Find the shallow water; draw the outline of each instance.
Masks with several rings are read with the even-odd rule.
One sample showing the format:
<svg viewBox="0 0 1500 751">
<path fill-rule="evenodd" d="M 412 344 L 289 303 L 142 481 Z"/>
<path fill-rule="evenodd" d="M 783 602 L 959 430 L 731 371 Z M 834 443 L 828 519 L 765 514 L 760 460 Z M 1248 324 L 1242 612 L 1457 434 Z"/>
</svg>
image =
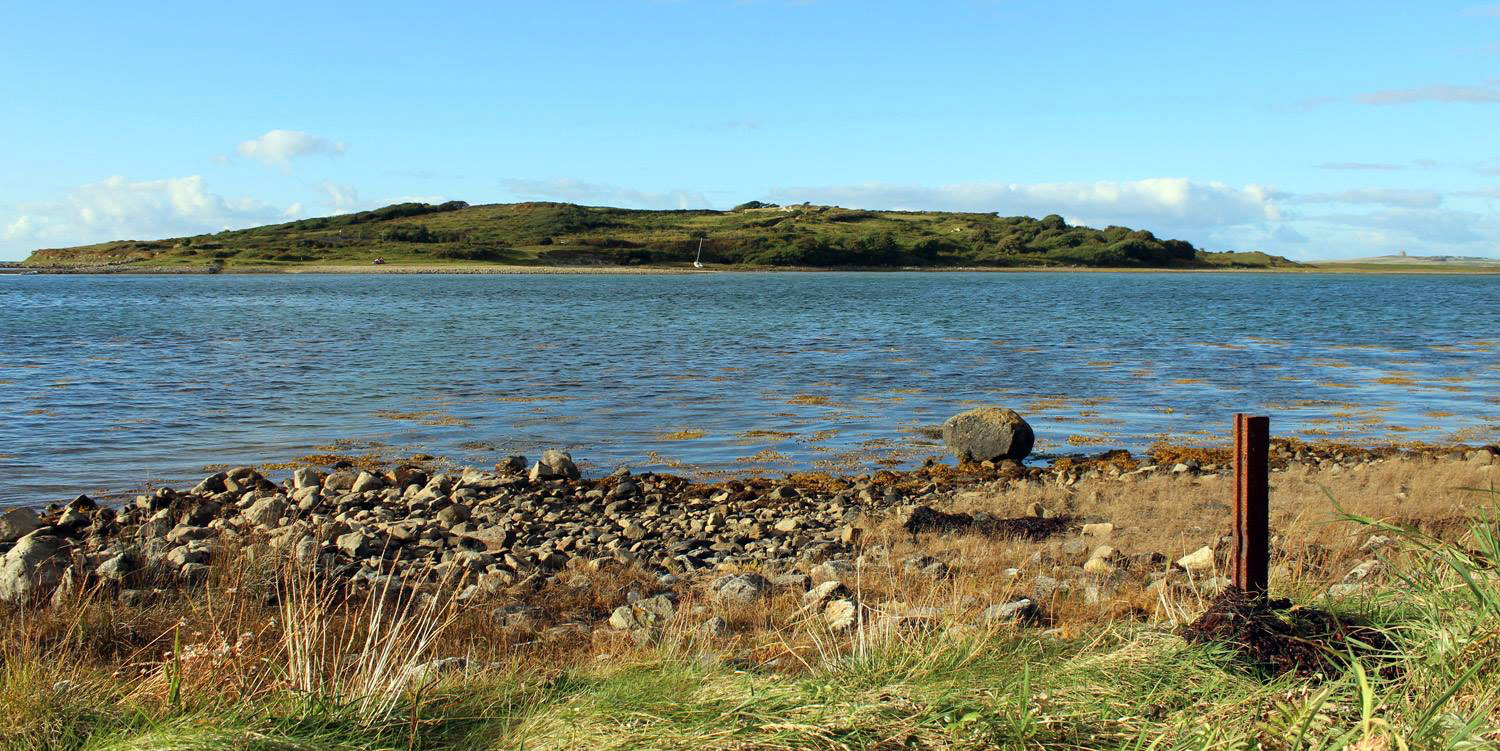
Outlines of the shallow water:
<svg viewBox="0 0 1500 751">
<path fill-rule="evenodd" d="M 915 462 L 942 449 L 920 431 L 969 406 L 993 403 L 1014 407 L 1033 421 L 1043 453 L 1143 447 L 1164 436 L 1195 443 L 1221 439 L 1235 410 L 1271 413 L 1275 435 L 1363 440 L 1494 442 L 1500 428 L 1500 276 L 1102 273 L 733 273 L 685 275 L 28 276 L 0 276 L 0 504 L 39 503 L 86 492 L 126 492 L 148 484 L 191 485 L 212 465 L 282 462 L 311 454 L 437 455 L 458 463 L 492 464 L 499 456 L 564 445 L 595 471 L 620 464 L 706 475 L 805 468 L 844 469 Z"/>
</svg>

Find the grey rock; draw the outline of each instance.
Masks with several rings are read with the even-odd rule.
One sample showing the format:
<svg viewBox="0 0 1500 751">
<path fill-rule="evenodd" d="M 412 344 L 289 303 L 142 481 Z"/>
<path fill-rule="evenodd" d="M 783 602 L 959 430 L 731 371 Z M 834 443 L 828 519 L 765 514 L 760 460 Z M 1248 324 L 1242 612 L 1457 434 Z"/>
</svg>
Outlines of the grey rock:
<svg viewBox="0 0 1500 751">
<path fill-rule="evenodd" d="M 641 599 L 634 603 L 633 607 L 647 618 L 653 625 L 664 623 L 672 618 L 675 614 L 675 605 L 667 595 L 656 595 L 651 597 Z"/>
<path fill-rule="evenodd" d="M 302 468 L 294 471 L 292 478 L 292 487 L 299 490 L 308 488 L 321 487 L 322 475 L 315 470 L 307 468 Z"/>
<path fill-rule="evenodd" d="M 190 545 L 180 545 L 169 551 L 165 557 L 167 563 L 180 568 L 189 564 L 198 564 L 203 565 L 208 563 L 210 556 L 206 550 L 194 548 Z"/>
<path fill-rule="evenodd" d="M 942 431 L 945 446 L 961 461 L 979 461 L 1009 459 L 1021 461 L 1031 452 L 1035 439 L 1031 426 L 1014 410 L 997 407 L 979 407 L 951 417 L 944 423 Z"/>
<path fill-rule="evenodd" d="M 345 554 L 353 558 L 358 558 L 368 554 L 373 546 L 373 538 L 361 531 L 354 531 L 337 537 L 335 541 L 336 547 Z"/>
<path fill-rule="evenodd" d="M 775 588 L 800 592 L 804 592 L 808 590 L 811 584 L 811 580 L 809 576 L 805 574 L 795 573 L 787 573 L 776 576 L 771 580 Z"/>
<path fill-rule="evenodd" d="M 1204 546 L 1178 559 L 1175 563 L 1184 570 L 1191 572 L 1197 572 L 1211 570 L 1215 565 L 1215 560 L 1212 548 L 1208 546 Z"/>
<path fill-rule="evenodd" d="M 170 530 L 163 538 L 168 542 L 174 544 L 179 544 L 213 537 L 218 533 L 213 528 L 184 524 L 180 524 Z"/>
<path fill-rule="evenodd" d="M 607 622 L 613 629 L 625 631 L 633 630 L 642 626 L 635 613 L 635 610 L 629 605 L 623 605 L 615 608 Z"/>
<path fill-rule="evenodd" d="M 0 515 L 0 543 L 6 543 L 13 542 L 38 529 L 43 526 L 41 518 L 34 510 L 27 508 L 13 508 Z"/>
<path fill-rule="evenodd" d="M 753 604 L 761 598 L 769 594 L 771 587 L 770 583 L 764 576 L 753 572 L 724 576 L 712 583 L 711 589 L 715 597 L 722 602 L 741 605 Z"/>
<path fill-rule="evenodd" d="M 856 568 L 852 563 L 842 560 L 830 560 L 813 567 L 810 572 L 812 581 L 815 584 L 830 580 L 842 580 L 852 578 L 856 572 Z"/>
<path fill-rule="evenodd" d="M 324 480 L 323 485 L 324 489 L 331 492 L 348 491 L 352 488 L 358 477 L 355 473 L 347 470 L 341 470 L 331 474 Z"/>
<path fill-rule="evenodd" d="M 68 564 L 61 541 L 53 537 L 33 534 L 22 538 L 0 561 L 0 601 L 22 604 L 49 596 L 60 582 Z"/>
<path fill-rule="evenodd" d="M 1035 597 L 1040 600 L 1045 600 L 1063 592 L 1067 589 L 1067 584 L 1053 577 L 1045 575 L 1039 575 L 1034 579 L 1032 590 Z"/>
<path fill-rule="evenodd" d="M 658 595 L 640 599 L 632 603 L 618 607 L 613 611 L 608 621 L 609 625 L 618 630 L 636 632 L 648 630 L 657 632 L 675 616 L 675 606 L 667 595 Z M 638 639 L 650 636 L 646 634 L 637 634 Z"/>
<path fill-rule="evenodd" d="M 137 528 L 137 536 L 143 540 L 159 540 L 165 537 L 177 527 L 169 510 L 163 509 L 156 512 Z"/>
<path fill-rule="evenodd" d="M 566 452 L 550 449 L 543 452 L 542 458 L 530 469 L 529 478 L 534 481 L 564 478 L 569 479 L 579 479 L 580 474 L 570 455 Z"/>
<path fill-rule="evenodd" d="M 139 559 L 134 555 L 127 553 L 121 553 L 111 557 L 103 562 L 96 568 L 95 573 L 101 579 L 112 582 L 119 583 L 124 581 L 141 568 Z"/>
<path fill-rule="evenodd" d="M 1372 559 L 1364 561 L 1359 564 L 1346 574 L 1343 581 L 1346 583 L 1354 583 L 1362 581 L 1382 571 L 1385 565 L 1379 560 Z"/>
<path fill-rule="evenodd" d="M 467 521 L 471 518 L 471 512 L 469 508 L 461 504 L 451 504 L 437 513 L 437 519 L 451 526 L 462 522 Z"/>
<path fill-rule="evenodd" d="M 255 525 L 264 528 L 274 528 L 286 513 L 288 505 L 285 499 L 280 496 L 269 496 L 256 501 L 247 509 L 243 513 L 246 520 Z"/>
<path fill-rule="evenodd" d="M 984 626 L 1021 621 L 1033 617 L 1037 610 L 1034 602 L 1026 597 L 1008 603 L 992 605 L 982 612 L 978 620 L 979 624 Z"/>
<path fill-rule="evenodd" d="M 385 483 L 382 478 L 368 472 L 360 472 L 350 487 L 350 492 L 359 493 L 381 489 L 385 487 Z"/>
</svg>

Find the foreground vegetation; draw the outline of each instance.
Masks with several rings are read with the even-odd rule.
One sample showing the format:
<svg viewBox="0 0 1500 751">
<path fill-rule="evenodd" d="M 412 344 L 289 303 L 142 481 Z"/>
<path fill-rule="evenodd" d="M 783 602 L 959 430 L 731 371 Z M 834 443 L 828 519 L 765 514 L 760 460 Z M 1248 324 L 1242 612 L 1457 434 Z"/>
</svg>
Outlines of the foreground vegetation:
<svg viewBox="0 0 1500 751">
<path fill-rule="evenodd" d="M 499 593 L 487 604 L 399 594 L 346 599 L 336 584 L 256 547 L 218 553 L 234 559 L 207 582 L 158 603 L 130 603 L 88 592 L 65 593 L 48 607 L 7 610 L 0 625 L 0 749 L 939 749 L 1054 748 L 1491 749 L 1500 736 L 1500 518 L 1472 510 L 1500 505 L 1500 494 L 1461 489 L 1493 471 L 1463 462 L 1390 462 L 1341 471 L 1278 473 L 1273 482 L 1273 528 L 1278 534 L 1273 591 L 1381 630 L 1389 644 L 1377 652 L 1331 643 L 1332 669 L 1313 675 L 1275 674 L 1240 659 L 1232 645 L 1188 644 L 1178 634 L 1208 604 L 1210 577 L 1152 591 L 1125 589 L 1091 600 L 1081 591 L 1047 601 L 1044 614 L 1022 623 L 976 620 L 975 610 L 1025 589 L 1007 567 L 1033 571 L 1078 538 L 1000 541 L 966 534 L 908 536 L 892 525 L 872 527 L 851 586 L 868 609 L 852 629 L 835 631 L 787 594 L 749 609 L 717 604 L 691 582 L 677 582 L 678 615 L 650 641 L 596 625 L 613 607 L 663 586 L 655 577 L 630 567 L 571 570 L 565 584 L 539 591 Z M 1224 478 L 1154 476 L 1142 480 L 1029 485 L 959 497 L 952 508 L 1011 516 L 1034 504 L 1113 521 L 1119 547 L 1184 552 L 1225 527 Z M 889 564 L 917 551 L 955 562 L 952 576 L 933 579 Z M 1383 571 L 1332 597 L 1328 588 L 1365 557 L 1379 559 Z M 723 619 L 722 630 L 706 632 L 698 622 L 712 612 Z M 890 621 L 891 612 L 923 615 Z"/>
<path fill-rule="evenodd" d="M 1055 266 L 1169 268 L 1257 268 L 1295 266 L 1291 261 L 1261 253 L 1206 253 L 1183 241 L 1159 239 L 1148 231 L 1113 226 L 1101 229 L 1068 225 L 1061 217 L 1003 217 L 985 213 L 868 211 L 807 205 L 781 207 L 752 202 L 730 211 L 650 211 L 545 203 L 480 205 L 452 202 L 439 205 L 399 204 L 377 210 L 206 235 L 150 241 L 124 241 L 72 248 L 37 250 L 25 263 L 34 267 L 121 265 L 150 268 L 278 268 L 317 265 L 368 265 L 378 257 L 393 265 L 445 266 L 483 264 L 534 265 L 655 265 L 692 263 L 701 243 L 705 263 L 749 266 L 852 267 Z"/>
</svg>

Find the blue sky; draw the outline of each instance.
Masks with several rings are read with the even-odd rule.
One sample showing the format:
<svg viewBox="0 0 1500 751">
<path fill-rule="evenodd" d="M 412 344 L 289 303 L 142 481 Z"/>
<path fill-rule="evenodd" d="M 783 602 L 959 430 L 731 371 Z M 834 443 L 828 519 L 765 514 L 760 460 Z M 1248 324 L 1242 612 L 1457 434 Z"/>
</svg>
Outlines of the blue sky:
<svg viewBox="0 0 1500 751">
<path fill-rule="evenodd" d="M 1500 4 L 1464 2 L 1039 2 L 1035 0 L 957 0 L 920 3 L 843 0 L 556 0 L 477 3 L 4 3 L 0 37 L 0 260 L 22 259 L 31 249 L 114 239 L 150 239 L 370 208 L 402 200 L 462 199 L 473 203 L 540 199 L 650 208 L 727 207 L 751 199 L 886 208 L 1058 213 L 1077 223 L 1139 226 L 1212 249 L 1260 249 L 1301 259 L 1364 256 L 1397 252 L 1500 256 Z"/>
</svg>

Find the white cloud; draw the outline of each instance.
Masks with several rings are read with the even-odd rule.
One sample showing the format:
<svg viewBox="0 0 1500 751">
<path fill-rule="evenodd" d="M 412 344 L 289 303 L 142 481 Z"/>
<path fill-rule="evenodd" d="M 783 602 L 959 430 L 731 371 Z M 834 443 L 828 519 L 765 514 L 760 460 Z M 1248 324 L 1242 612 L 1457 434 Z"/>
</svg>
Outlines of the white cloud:
<svg viewBox="0 0 1500 751">
<path fill-rule="evenodd" d="M 76 188 L 62 201 L 20 206 L 16 217 L 7 224 L 0 240 L 17 243 L 77 244 L 119 239 L 157 239 L 163 237 L 189 235 L 272 222 L 286 217 L 283 210 L 252 198 L 228 198 L 206 191 L 202 176 L 194 175 L 156 180 L 133 181 L 117 176 Z"/>
<path fill-rule="evenodd" d="M 1288 198 L 1293 202 L 1306 204 L 1325 203 L 1358 204 L 1369 204 L 1411 208 L 1434 208 L 1442 204 L 1442 194 L 1428 190 L 1390 189 L 1356 189 L 1329 193 L 1301 194 Z"/>
<path fill-rule="evenodd" d="M 1196 182 L 1183 178 L 1151 178 L 1138 181 L 1022 184 L 972 183 L 933 187 L 904 186 L 875 183 L 861 185 L 779 189 L 772 192 L 772 199 L 784 202 L 810 201 L 858 208 L 912 210 L 949 210 L 1033 215 L 1060 214 L 1079 223 L 1094 225 L 1121 224 L 1137 226 L 1168 225 L 1179 228 L 1203 228 L 1280 220 L 1273 189 L 1255 184 L 1237 188 L 1218 182 Z"/>
<path fill-rule="evenodd" d="M 504 188 L 519 197 L 534 200 L 556 200 L 580 203 L 600 203 L 632 208 L 675 209 L 708 208 L 712 206 L 703 193 L 694 191 L 674 190 L 663 192 L 651 192 L 594 183 L 568 178 L 545 180 L 509 179 L 501 182 Z"/>
<path fill-rule="evenodd" d="M 336 156 L 344 153 L 346 147 L 343 142 L 315 136 L 303 131 L 273 129 L 258 137 L 239 143 L 236 149 L 242 156 L 258 160 L 267 165 L 288 169 L 291 160 L 302 157 L 318 155 Z"/>
<path fill-rule="evenodd" d="M 1494 239 L 1494 233 L 1484 231 L 1482 224 L 1484 217 L 1478 213 L 1454 210 L 1434 209 L 1387 208 L 1367 213 L 1353 214 L 1329 214 L 1309 217 L 1309 221 L 1376 231 L 1411 241 L 1433 244 L 1438 247 L 1473 243 Z"/>
</svg>

